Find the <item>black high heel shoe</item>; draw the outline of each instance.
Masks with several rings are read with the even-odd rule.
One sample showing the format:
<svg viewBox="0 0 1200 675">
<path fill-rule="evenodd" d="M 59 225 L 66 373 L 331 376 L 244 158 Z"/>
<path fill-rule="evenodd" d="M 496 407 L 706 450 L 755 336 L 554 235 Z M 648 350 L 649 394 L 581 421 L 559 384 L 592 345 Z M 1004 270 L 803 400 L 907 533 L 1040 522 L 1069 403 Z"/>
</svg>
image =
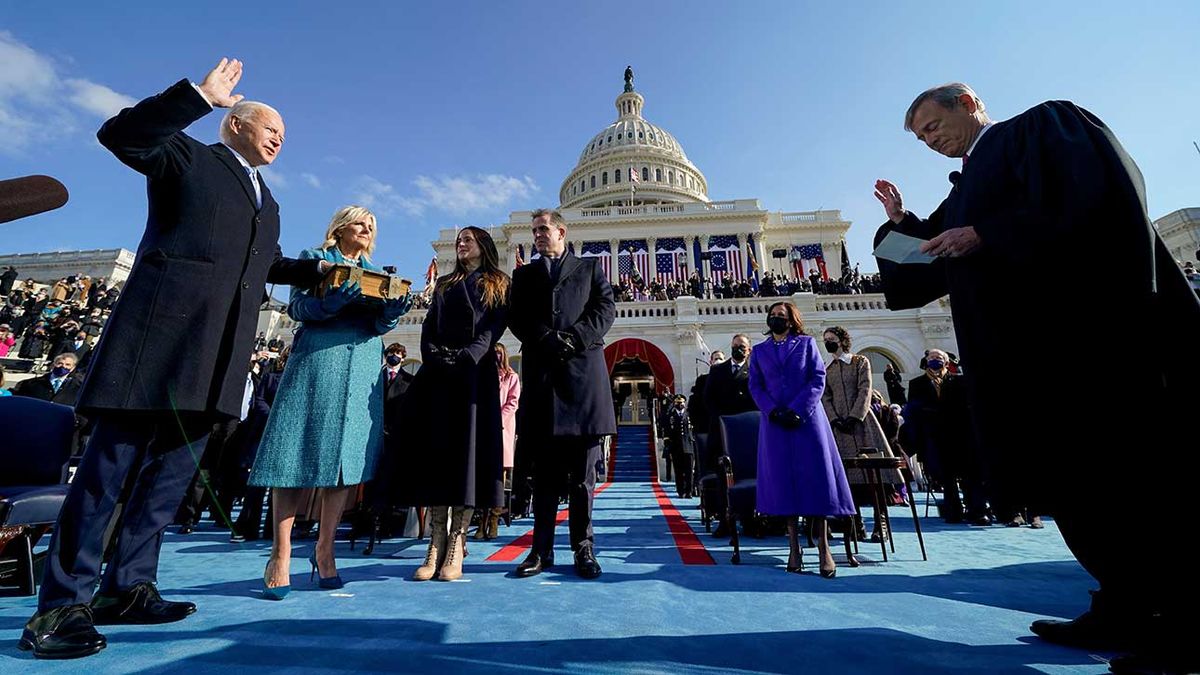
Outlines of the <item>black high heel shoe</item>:
<svg viewBox="0 0 1200 675">
<path fill-rule="evenodd" d="M 801 550 L 797 558 L 797 564 L 792 566 L 790 555 L 788 564 L 785 567 L 785 571 L 789 573 L 794 573 L 798 574 L 802 573 L 803 567 L 803 551 Z"/>
<path fill-rule="evenodd" d="M 820 575 L 822 578 L 831 579 L 836 576 L 836 567 L 829 569 L 820 569 Z"/>
</svg>

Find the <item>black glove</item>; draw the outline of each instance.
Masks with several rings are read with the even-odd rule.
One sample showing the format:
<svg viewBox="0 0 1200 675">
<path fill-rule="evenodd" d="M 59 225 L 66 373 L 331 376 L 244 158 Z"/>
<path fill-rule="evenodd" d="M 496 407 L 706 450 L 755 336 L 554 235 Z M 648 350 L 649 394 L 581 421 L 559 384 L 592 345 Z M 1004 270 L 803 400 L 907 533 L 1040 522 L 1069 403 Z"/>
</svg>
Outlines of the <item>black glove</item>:
<svg viewBox="0 0 1200 675">
<path fill-rule="evenodd" d="M 778 425 L 789 429 L 796 428 L 802 425 L 803 421 L 795 412 L 785 407 L 781 406 L 771 411 L 769 415 L 769 420 Z"/>
<path fill-rule="evenodd" d="M 430 350 L 433 363 L 449 369 L 455 368 L 462 360 L 463 350 L 446 348 L 436 345 L 431 345 Z"/>
<path fill-rule="evenodd" d="M 861 422 L 856 418 L 848 416 L 842 419 L 842 431 L 847 434 L 853 434 L 858 426 Z"/>
<path fill-rule="evenodd" d="M 577 341 L 573 334 L 565 331 L 549 331 L 542 340 L 542 343 L 546 352 L 555 358 L 561 361 L 565 361 L 575 355 L 579 350 L 576 344 Z"/>
</svg>

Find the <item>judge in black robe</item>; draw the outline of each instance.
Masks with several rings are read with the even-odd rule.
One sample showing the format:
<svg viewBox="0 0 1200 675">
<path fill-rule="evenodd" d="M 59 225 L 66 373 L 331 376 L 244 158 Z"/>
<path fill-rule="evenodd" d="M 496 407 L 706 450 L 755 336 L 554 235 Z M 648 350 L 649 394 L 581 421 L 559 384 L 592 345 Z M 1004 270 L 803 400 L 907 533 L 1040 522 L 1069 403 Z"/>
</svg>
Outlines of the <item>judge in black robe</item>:
<svg viewBox="0 0 1200 675">
<path fill-rule="evenodd" d="M 940 154 L 964 159 L 962 172 L 951 173 L 952 191 L 926 220 L 904 210 L 899 191 L 888 181 L 876 182 L 876 193 L 891 219 L 877 231 L 876 244 L 892 231 L 932 240 L 922 248 L 938 257 L 934 263 L 901 265 L 879 259 L 885 295 L 892 310 L 916 308 L 949 294 L 975 430 L 990 464 L 992 481 L 1008 494 L 1054 517 L 1069 548 L 1100 585 L 1089 612 L 1072 622 L 1037 622 L 1032 628 L 1045 639 L 1083 646 L 1128 647 L 1156 659 L 1196 658 L 1176 653 L 1195 603 L 1197 587 L 1184 567 L 1149 563 L 1120 544 L 1136 533 L 1139 541 L 1158 542 L 1174 539 L 1172 514 L 1183 514 L 1196 455 L 1189 448 L 1186 412 L 1198 408 L 1200 368 L 1188 336 L 1200 335 L 1200 304 L 1148 219 L 1142 175 L 1111 132 L 1096 116 L 1068 101 L 1045 102 L 1011 119 L 989 125 L 982 103 L 966 85 L 947 85 L 922 94 L 911 106 L 905 126 Z M 1069 287 L 1033 295 L 1016 281 L 1027 273 L 1058 269 L 1073 262 L 1118 258 L 1126 281 L 1093 293 Z M 1095 393 L 1104 392 L 1112 412 L 1101 425 L 1082 423 Z M 1063 355 L 1052 363 L 1030 361 L 1030 344 Z M 1109 375 L 1115 367 L 1123 371 L 1123 385 L 1114 392 Z M 1018 372 L 1048 379 L 1035 387 Z M 1152 351 L 1158 358 L 1134 357 Z"/>
</svg>

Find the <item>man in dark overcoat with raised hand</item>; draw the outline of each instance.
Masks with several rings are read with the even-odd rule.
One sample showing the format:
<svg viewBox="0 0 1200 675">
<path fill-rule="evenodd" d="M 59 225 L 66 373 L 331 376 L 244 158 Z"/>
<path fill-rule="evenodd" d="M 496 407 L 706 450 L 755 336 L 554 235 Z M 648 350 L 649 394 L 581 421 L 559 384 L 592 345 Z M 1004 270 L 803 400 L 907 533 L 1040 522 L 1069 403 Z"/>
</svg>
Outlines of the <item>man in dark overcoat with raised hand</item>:
<svg viewBox="0 0 1200 675">
<path fill-rule="evenodd" d="M 989 482 L 1013 501 L 1052 515 L 1073 555 L 1100 584 L 1088 611 L 1072 621 L 1039 620 L 1030 629 L 1047 641 L 1090 649 L 1130 650 L 1134 654 L 1112 660 L 1113 672 L 1200 672 L 1200 653 L 1192 648 L 1198 587 L 1187 564 L 1128 550 L 1137 542 L 1166 542 L 1179 538 L 1174 519 L 1194 511 L 1195 437 L 1185 420 L 1200 406 L 1200 360 L 1195 359 L 1195 336 L 1200 334 L 1200 303 L 1149 220 L 1142 176 L 1111 130 L 1098 117 L 1068 101 L 1047 101 L 1005 121 L 991 122 L 981 99 L 966 84 L 954 83 L 926 90 L 909 105 L 904 126 L 937 153 L 962 160 L 961 171 L 952 172 L 950 194 L 926 220 L 905 210 L 899 189 L 887 180 L 876 181 L 875 192 L 889 219 L 877 233 L 876 244 L 893 231 L 928 240 L 920 249 L 936 258 L 932 263 L 903 265 L 879 259 L 884 289 L 891 310 L 919 307 L 949 293 L 974 430 L 990 468 Z M 1066 260 L 1097 260 L 1118 255 L 1127 280 L 1099 291 L 1071 289 L 1037 295 L 1012 282 L 1014 270 L 1058 270 Z M 1109 413 L 1102 423 L 1092 425 L 1094 392 L 1105 392 Z M 1047 347 L 1070 356 L 1052 363 L 1030 355 Z M 1110 374 L 1119 367 L 1122 385 L 1114 392 Z"/>
<path fill-rule="evenodd" d="M 258 170 L 274 161 L 284 141 L 284 123 L 276 110 L 233 93 L 243 71 L 240 61 L 224 59 L 198 85 L 184 80 L 109 119 L 98 132 L 98 141 L 128 166 L 146 176 L 149 205 L 147 225 L 120 302 L 106 326 L 76 407 L 96 424 L 59 517 L 49 547 L 37 612 L 29 621 L 18 646 L 41 658 L 74 658 L 96 653 L 107 645 L 95 624 L 154 624 L 181 620 L 195 611 L 195 604 L 162 600 L 155 586 L 162 534 L 180 504 L 195 468 L 207 431 L 220 419 L 239 416 L 246 389 L 245 354 L 251 349 L 266 283 L 313 286 L 324 271 L 318 262 L 284 259 L 279 248 L 279 208 Z M 230 108 L 220 126 L 221 143 L 205 146 L 182 131 L 216 107 Z M 104 534 L 123 489 L 127 495 L 111 558 L 93 598 L 105 548 Z"/>
<path fill-rule="evenodd" d="M 530 555 L 516 568 L 519 576 L 534 576 L 553 564 L 553 544 L 559 494 L 569 496 L 569 529 L 576 573 L 583 578 L 596 578 L 602 572 L 593 552 L 592 501 L 603 437 L 617 432 L 609 375 L 603 353 L 604 337 L 615 320 L 615 302 L 610 284 L 596 259 L 580 258 L 566 251 L 566 224 L 559 212 L 542 208 L 532 213 L 533 242 L 542 258 L 514 270 L 508 326 L 522 344 L 522 390 L 517 417 L 517 464 L 531 462 L 533 469 L 534 536 Z"/>
</svg>

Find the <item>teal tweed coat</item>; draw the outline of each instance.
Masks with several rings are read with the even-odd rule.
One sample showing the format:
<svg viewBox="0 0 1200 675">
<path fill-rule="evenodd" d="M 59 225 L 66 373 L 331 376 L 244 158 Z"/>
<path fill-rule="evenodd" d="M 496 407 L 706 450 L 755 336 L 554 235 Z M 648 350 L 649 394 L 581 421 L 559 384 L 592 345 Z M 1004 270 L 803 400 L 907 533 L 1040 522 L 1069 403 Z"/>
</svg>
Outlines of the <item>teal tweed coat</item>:
<svg viewBox="0 0 1200 675">
<path fill-rule="evenodd" d="M 293 288 L 288 308 L 289 316 L 300 323 L 250 476 L 251 485 L 291 488 L 326 487 L 357 484 L 372 479 L 383 448 L 383 419 L 384 385 L 380 374 L 383 348 L 382 335 L 395 328 L 397 321 L 385 322 L 380 317 L 381 307 L 352 304 L 334 317 L 321 309 L 321 301 L 307 289 Z M 336 264 L 346 262 L 337 246 L 324 250 L 317 248 L 303 251 L 298 259 L 323 259 Z M 366 260 L 359 262 L 364 269 L 381 271 Z"/>
</svg>

